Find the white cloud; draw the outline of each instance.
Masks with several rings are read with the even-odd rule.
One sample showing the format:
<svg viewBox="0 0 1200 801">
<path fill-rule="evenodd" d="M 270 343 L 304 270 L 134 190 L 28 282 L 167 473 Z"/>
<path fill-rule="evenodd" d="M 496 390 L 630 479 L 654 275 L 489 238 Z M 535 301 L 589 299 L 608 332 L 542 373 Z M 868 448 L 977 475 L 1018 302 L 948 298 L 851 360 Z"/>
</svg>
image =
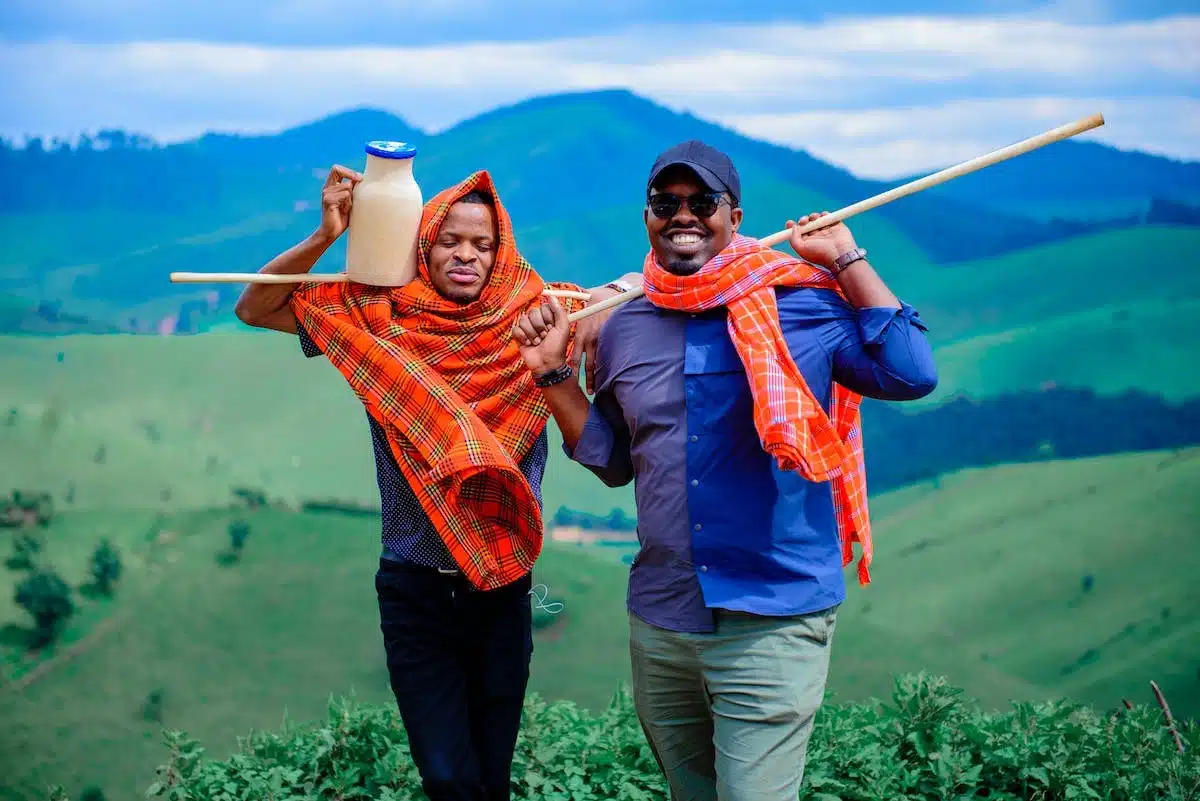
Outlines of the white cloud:
<svg viewBox="0 0 1200 801">
<path fill-rule="evenodd" d="M 840 18 L 821 23 L 759 26 L 691 25 L 630 29 L 619 35 L 514 43 L 469 43 L 428 47 L 273 47 L 195 42 L 148 42 L 123 45 L 53 42 L 5 45 L 0 51 L 0 70 L 8 78 L 0 88 L 0 134 L 17 137 L 29 132 L 71 134 L 104 126 L 130 127 L 169 141 L 211 129 L 272 130 L 355 105 L 390 107 L 418 126 L 436 130 L 494 106 L 556 91 L 621 87 L 769 139 L 799 145 L 867 174 L 904 173 L 966 153 L 971 155 L 1096 110 L 1104 110 L 1110 121 L 1097 137 L 1126 146 L 1195 157 L 1195 96 L 1200 85 L 1200 14 L 1149 21 L 1099 25 L 1023 16 L 986 18 L 916 17 Z"/>
<path fill-rule="evenodd" d="M 1124 148 L 1200 160 L 1200 99 L 1187 97 L 1100 98 L 1035 96 L 949 102 L 934 106 L 764 114 L 728 115 L 718 121 L 755 137 L 782 144 L 802 147 L 833 163 L 852 168 L 858 174 L 887 178 L 945 167 L 991 151 L 1098 112 L 1104 114 L 1105 125 L 1076 136 L 1080 139 L 1094 139 Z"/>
</svg>

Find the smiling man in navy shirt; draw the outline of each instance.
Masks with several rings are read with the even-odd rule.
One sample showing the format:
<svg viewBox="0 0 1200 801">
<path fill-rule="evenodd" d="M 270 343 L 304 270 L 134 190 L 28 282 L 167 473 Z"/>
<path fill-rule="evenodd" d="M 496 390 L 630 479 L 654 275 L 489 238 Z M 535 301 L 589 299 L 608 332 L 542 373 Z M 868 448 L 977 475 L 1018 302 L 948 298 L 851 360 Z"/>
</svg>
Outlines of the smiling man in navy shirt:
<svg viewBox="0 0 1200 801">
<path fill-rule="evenodd" d="M 921 398 L 937 385 L 932 353 L 917 313 L 892 294 L 867 261 L 844 223 L 806 234 L 792 233 L 791 244 L 801 261 L 762 249 L 752 257 L 819 275 L 795 286 L 772 284 L 780 338 L 793 365 L 767 379 L 750 373 L 738 348 L 767 336 L 759 331 L 738 345 L 729 331 L 745 286 L 724 292 L 729 301 L 686 312 L 654 301 L 657 290 L 619 307 L 602 330 L 596 353 L 594 403 L 589 403 L 566 361 L 567 317 L 553 302 L 534 308 L 513 331 L 562 431 L 567 454 L 615 488 L 634 480 L 640 547 L 631 569 L 628 596 L 635 703 L 649 742 L 670 783 L 673 799 L 792 801 L 797 796 L 813 719 L 823 699 L 837 609 L 845 598 L 844 547 L 833 482 L 808 480 L 798 470 L 782 469 L 755 427 L 756 404 L 778 388 L 778 377 L 796 369 L 825 415 L 831 415 L 841 391 L 892 401 Z M 652 259 L 664 276 L 695 277 L 713 283 L 730 255 L 758 247 L 736 232 L 742 218 L 739 174 L 726 155 L 694 139 L 664 152 L 650 171 L 645 219 Z"/>
</svg>

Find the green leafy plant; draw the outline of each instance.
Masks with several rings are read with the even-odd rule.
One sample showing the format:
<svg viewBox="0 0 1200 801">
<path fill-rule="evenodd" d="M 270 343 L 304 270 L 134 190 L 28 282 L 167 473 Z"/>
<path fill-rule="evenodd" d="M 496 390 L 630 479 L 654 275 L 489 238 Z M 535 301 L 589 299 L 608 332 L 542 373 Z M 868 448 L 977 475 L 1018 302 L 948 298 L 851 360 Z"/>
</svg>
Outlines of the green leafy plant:
<svg viewBox="0 0 1200 801">
<path fill-rule="evenodd" d="M 95 592 L 107 596 L 112 596 L 115 585 L 122 573 L 122 564 L 119 553 L 107 538 L 101 541 L 93 553 L 90 566 L 91 582 L 90 588 Z"/>
<path fill-rule="evenodd" d="M 0 527 L 20 528 L 37 526 L 43 528 L 48 527 L 54 516 L 53 498 L 49 492 L 26 492 L 19 490 L 13 490 L 10 500 L 0 501 Z"/>
<path fill-rule="evenodd" d="M 227 532 L 230 538 L 230 548 L 217 554 L 217 560 L 221 565 L 228 566 L 238 562 L 243 552 L 245 544 L 250 532 L 249 524 L 245 521 L 238 519 L 230 522 L 227 528 Z"/>
<path fill-rule="evenodd" d="M 899 677 L 889 702 L 825 705 L 818 716 L 798 801 L 928 801 L 950 799 L 988 799 L 992 801 L 1058 801 L 1092 799 L 1116 801 L 1194 801 L 1200 798 L 1200 728 L 1186 726 L 1176 744 L 1155 707 L 1134 707 L 1115 715 L 1061 702 L 1019 703 L 1006 713 L 982 713 L 942 679 L 922 674 Z M 326 721 L 276 732 L 257 732 L 241 740 L 239 752 L 225 760 L 207 759 L 199 743 L 179 730 L 164 733 L 169 759 L 146 796 L 182 801 L 223 801 L 227 799 L 376 799 L 394 801 L 424 798 L 401 723 L 391 707 L 360 706 L 346 700 L 330 703 Z M 546 703 L 535 695 L 528 699 L 513 765 L 513 799 L 552 801 L 667 801 L 666 785 L 641 732 L 629 694 L 623 687 L 601 714 L 588 714 L 569 702 Z"/>
<path fill-rule="evenodd" d="M 12 552 L 5 563 L 8 568 L 15 571 L 24 570 L 31 570 L 35 567 L 38 557 L 44 546 L 44 539 L 42 535 L 34 531 L 22 531 L 15 534 L 12 539 Z"/>
<path fill-rule="evenodd" d="M 262 489 L 249 487 L 234 487 L 231 492 L 237 499 L 233 506 L 241 506 L 252 509 L 256 509 L 267 505 L 267 498 L 266 493 Z"/>
<path fill-rule="evenodd" d="M 147 695 L 143 702 L 141 710 L 141 716 L 143 720 L 151 722 L 162 723 L 163 721 L 165 694 L 165 689 L 161 688 L 156 688 Z"/>
<path fill-rule="evenodd" d="M 235 520 L 230 523 L 228 527 L 228 531 L 231 541 L 231 547 L 235 552 L 240 553 L 243 549 L 250 532 L 249 525 L 243 520 Z"/>
<path fill-rule="evenodd" d="M 16 588 L 15 597 L 16 603 L 28 612 L 35 622 L 35 629 L 32 646 L 41 647 L 50 643 L 57 637 L 66 621 L 75 611 L 70 588 L 56 572 L 49 568 L 37 570 L 25 578 Z"/>
</svg>

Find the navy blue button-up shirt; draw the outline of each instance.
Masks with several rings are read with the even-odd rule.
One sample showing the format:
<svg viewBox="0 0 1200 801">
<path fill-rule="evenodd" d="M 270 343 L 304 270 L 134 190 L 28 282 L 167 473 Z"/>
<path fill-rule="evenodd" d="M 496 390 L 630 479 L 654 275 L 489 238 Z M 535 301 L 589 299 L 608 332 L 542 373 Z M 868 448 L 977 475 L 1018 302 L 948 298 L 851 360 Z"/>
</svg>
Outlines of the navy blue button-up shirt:
<svg viewBox="0 0 1200 801">
<path fill-rule="evenodd" d="M 713 608 L 767 615 L 795 615 L 827 609 L 844 601 L 845 585 L 830 484 L 809 482 L 796 473 L 782 472 L 763 449 L 753 421 L 753 403 L 743 366 L 728 333 L 724 308 L 696 315 L 659 309 L 641 297 L 618 308 L 603 327 L 597 349 L 596 394 L 584 431 L 569 456 L 615 487 L 634 481 L 640 547 L 631 569 L 628 596 L 629 610 L 651 624 L 678 631 L 705 632 L 714 630 Z M 780 288 L 776 292 L 781 325 L 791 354 L 808 385 L 828 414 L 834 380 L 864 396 L 892 400 L 916 399 L 934 391 L 937 373 L 923 324 L 912 307 L 854 309 L 831 290 Z"/>
</svg>

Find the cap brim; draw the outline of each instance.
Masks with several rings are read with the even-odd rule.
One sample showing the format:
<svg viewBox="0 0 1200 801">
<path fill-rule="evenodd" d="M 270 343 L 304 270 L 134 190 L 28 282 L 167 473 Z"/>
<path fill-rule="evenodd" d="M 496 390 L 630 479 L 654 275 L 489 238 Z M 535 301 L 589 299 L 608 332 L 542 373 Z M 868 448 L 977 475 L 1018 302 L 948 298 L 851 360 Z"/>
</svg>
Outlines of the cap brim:
<svg viewBox="0 0 1200 801">
<path fill-rule="evenodd" d="M 651 189 L 662 173 L 670 167 L 683 166 L 693 171 L 701 181 L 710 191 L 719 192 L 732 192 L 711 170 L 700 164 L 685 160 L 677 160 L 665 164 L 653 173 L 646 187 Z"/>
</svg>

